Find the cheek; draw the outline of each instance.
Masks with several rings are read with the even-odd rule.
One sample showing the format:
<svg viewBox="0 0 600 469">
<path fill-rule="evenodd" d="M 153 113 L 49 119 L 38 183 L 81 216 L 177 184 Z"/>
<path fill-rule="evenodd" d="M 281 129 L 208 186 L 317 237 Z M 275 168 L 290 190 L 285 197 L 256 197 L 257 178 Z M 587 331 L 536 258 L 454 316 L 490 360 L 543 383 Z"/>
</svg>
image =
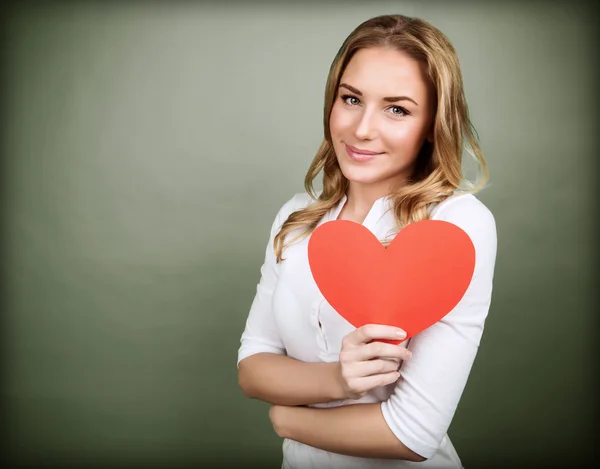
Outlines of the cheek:
<svg viewBox="0 0 600 469">
<path fill-rule="evenodd" d="M 390 151 L 404 153 L 406 152 L 411 153 L 418 147 L 421 140 L 421 133 L 416 126 L 400 126 L 396 125 L 389 129 L 389 132 L 385 132 L 382 136 L 386 146 Z"/>
<path fill-rule="evenodd" d="M 346 130 L 351 124 L 348 113 L 335 104 L 332 109 L 330 116 L 330 122 L 329 122 L 331 134 L 334 135 L 338 135 Z"/>
</svg>

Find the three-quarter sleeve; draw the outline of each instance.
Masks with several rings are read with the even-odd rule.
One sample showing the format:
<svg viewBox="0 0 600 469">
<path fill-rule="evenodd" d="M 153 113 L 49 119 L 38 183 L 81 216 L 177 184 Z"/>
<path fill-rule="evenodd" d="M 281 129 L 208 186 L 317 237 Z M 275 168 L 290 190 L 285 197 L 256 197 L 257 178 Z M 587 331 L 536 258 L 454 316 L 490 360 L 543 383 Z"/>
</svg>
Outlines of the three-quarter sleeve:
<svg viewBox="0 0 600 469">
<path fill-rule="evenodd" d="M 491 301 L 493 278 L 497 247 L 497 237 L 495 219 L 485 205 L 471 195 L 461 195 L 442 204 L 433 218 L 451 222 L 464 230 L 470 237 L 475 247 L 476 259 L 473 277 L 465 295 L 453 310 L 441 320 L 412 338 L 408 347 L 414 356 L 402 364 L 400 378 L 391 396 L 381 404 L 384 419 L 397 438 L 408 447 L 425 458 L 430 458 L 436 453 L 449 427 L 469 376 L 482 336 Z"/>
<path fill-rule="evenodd" d="M 257 286 L 256 293 L 250 308 L 245 327 L 241 337 L 237 363 L 238 367 L 241 360 L 253 354 L 265 352 L 285 355 L 285 349 L 275 322 L 272 309 L 272 295 L 278 279 L 279 269 L 274 250 L 274 238 L 287 218 L 292 212 L 298 197 L 298 193 L 281 207 L 271 227 L 269 239 L 266 249 L 264 261 L 260 270 L 260 280 Z"/>
</svg>

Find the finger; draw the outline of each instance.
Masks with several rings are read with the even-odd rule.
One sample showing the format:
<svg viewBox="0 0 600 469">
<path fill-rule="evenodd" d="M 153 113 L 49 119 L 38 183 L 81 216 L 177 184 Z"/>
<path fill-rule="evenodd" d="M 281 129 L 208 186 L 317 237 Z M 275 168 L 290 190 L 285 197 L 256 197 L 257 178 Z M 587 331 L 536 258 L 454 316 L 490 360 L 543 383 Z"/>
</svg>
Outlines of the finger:
<svg viewBox="0 0 600 469">
<path fill-rule="evenodd" d="M 373 375 L 389 373 L 398 370 L 399 366 L 399 362 L 394 360 L 382 359 L 365 361 L 356 363 L 353 368 L 353 372 L 357 378 L 361 378 Z"/>
<path fill-rule="evenodd" d="M 370 360 L 374 358 L 392 358 L 405 360 L 410 358 L 413 355 L 406 349 L 408 348 L 402 346 L 380 342 L 374 342 L 358 347 L 354 351 L 358 360 Z"/>
<path fill-rule="evenodd" d="M 391 384 L 395 382 L 399 379 L 400 373 L 396 371 L 392 371 L 387 373 L 368 376 L 369 377 L 358 378 L 353 381 L 353 388 L 356 392 L 361 393 L 367 392 L 377 387 L 383 386 Z"/>
<path fill-rule="evenodd" d="M 376 339 L 383 339 L 398 340 L 406 337 L 406 332 L 398 327 L 379 324 L 368 324 L 358 328 L 354 331 L 346 336 L 350 345 L 358 345 L 366 343 Z"/>
</svg>

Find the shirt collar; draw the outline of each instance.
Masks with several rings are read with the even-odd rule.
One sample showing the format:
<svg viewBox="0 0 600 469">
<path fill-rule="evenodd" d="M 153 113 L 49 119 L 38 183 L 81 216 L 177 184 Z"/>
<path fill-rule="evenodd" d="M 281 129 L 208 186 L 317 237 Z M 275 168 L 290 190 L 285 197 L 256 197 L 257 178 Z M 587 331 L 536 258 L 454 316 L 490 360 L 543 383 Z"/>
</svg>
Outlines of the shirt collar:
<svg viewBox="0 0 600 469">
<path fill-rule="evenodd" d="M 393 208 L 393 199 L 388 195 L 375 200 L 362 225 L 368 226 L 373 223 L 377 223 L 385 214 Z M 347 196 L 345 193 L 336 206 L 335 205 L 330 213 L 329 220 L 336 220 L 338 217 L 347 200 Z"/>
</svg>

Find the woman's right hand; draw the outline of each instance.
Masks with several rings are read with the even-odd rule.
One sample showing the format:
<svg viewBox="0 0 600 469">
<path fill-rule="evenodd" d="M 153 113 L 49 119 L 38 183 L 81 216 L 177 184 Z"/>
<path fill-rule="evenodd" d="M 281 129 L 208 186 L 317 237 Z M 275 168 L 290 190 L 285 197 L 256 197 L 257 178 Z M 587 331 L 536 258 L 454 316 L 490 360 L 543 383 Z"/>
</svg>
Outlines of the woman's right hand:
<svg viewBox="0 0 600 469">
<path fill-rule="evenodd" d="M 398 360 L 408 360 L 412 354 L 403 346 L 377 341 L 382 339 L 393 340 L 401 340 L 407 335 L 404 331 L 396 327 L 376 324 L 368 324 L 358 328 L 344 337 L 338 363 L 339 382 L 347 399 L 360 399 L 371 389 L 393 383 L 398 379 L 399 375 L 398 371 L 400 364 Z"/>
</svg>

